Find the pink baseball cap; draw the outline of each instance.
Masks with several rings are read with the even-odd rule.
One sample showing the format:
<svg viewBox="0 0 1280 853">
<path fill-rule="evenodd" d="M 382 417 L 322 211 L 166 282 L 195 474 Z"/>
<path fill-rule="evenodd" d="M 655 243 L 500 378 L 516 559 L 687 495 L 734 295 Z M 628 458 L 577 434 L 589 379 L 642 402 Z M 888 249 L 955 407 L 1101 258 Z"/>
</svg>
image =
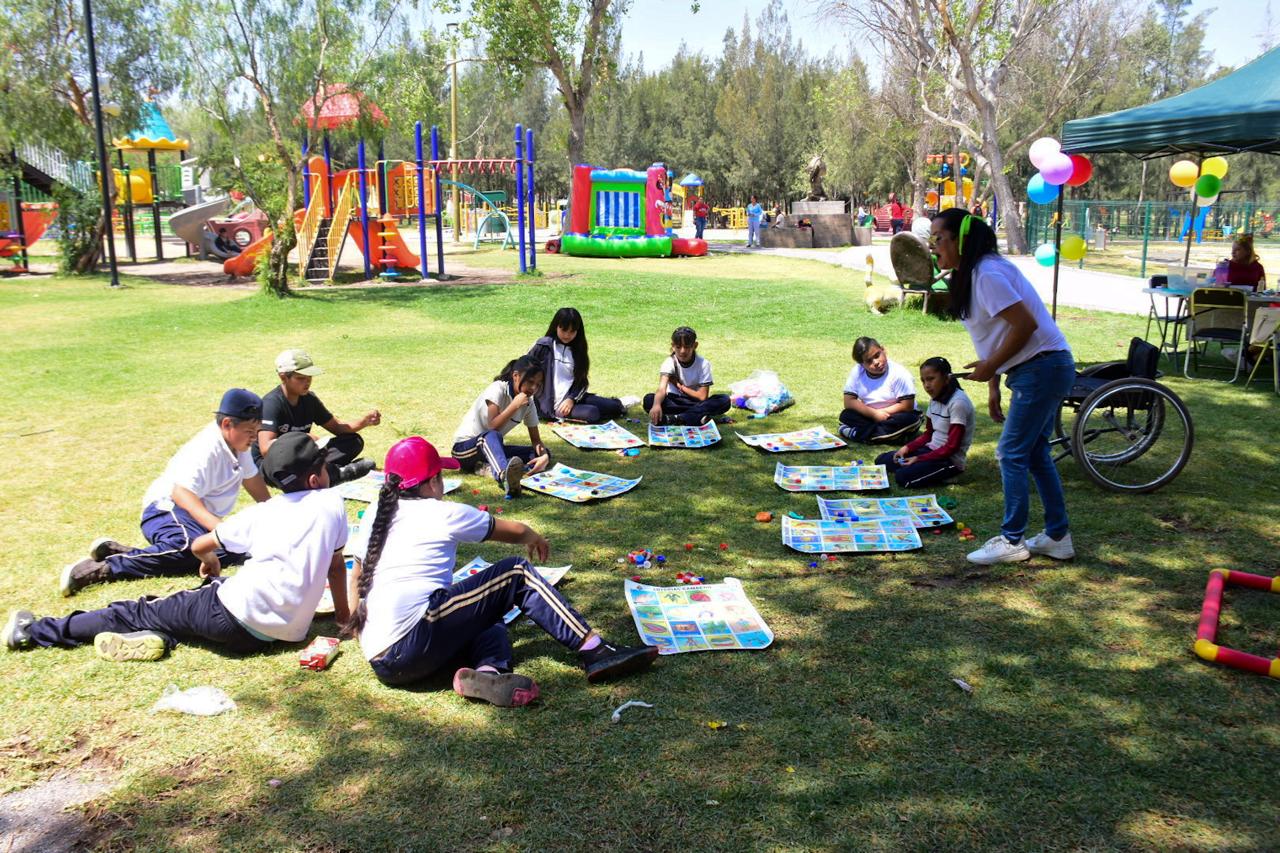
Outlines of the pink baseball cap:
<svg viewBox="0 0 1280 853">
<path fill-rule="evenodd" d="M 389 475 L 394 474 L 401 478 L 399 490 L 409 490 L 436 476 L 444 469 L 455 470 L 460 469 L 460 463 L 452 457 L 441 457 L 435 447 L 420 436 L 411 436 L 396 443 L 389 450 L 385 458 L 384 471 Z"/>
</svg>

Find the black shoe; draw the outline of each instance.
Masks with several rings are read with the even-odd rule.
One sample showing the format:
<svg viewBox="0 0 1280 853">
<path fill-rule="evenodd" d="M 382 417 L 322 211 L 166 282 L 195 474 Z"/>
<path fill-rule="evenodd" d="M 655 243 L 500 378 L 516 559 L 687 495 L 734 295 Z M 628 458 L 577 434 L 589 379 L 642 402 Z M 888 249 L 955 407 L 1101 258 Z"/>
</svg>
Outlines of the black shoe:
<svg viewBox="0 0 1280 853">
<path fill-rule="evenodd" d="M 504 473 L 503 482 L 506 494 L 512 498 L 517 497 L 521 494 L 522 488 L 521 481 L 525 472 L 525 461 L 520 457 L 510 457 Z"/>
<path fill-rule="evenodd" d="M 89 553 L 89 559 L 100 562 L 104 561 L 108 556 L 129 553 L 133 548 L 106 537 L 102 537 L 92 541 Z"/>
<path fill-rule="evenodd" d="M 104 562 L 91 559 L 85 559 L 69 565 L 63 569 L 60 580 L 60 592 L 65 597 L 69 597 L 85 587 L 93 584 L 108 582 L 113 578 L 109 565 Z"/>
<path fill-rule="evenodd" d="M 27 629 L 36 618 L 31 611 L 23 610 L 13 610 L 9 618 L 0 634 L 8 650 L 14 651 L 29 647 L 32 643 Z"/>
<path fill-rule="evenodd" d="M 357 459 L 353 462 L 338 468 L 338 476 L 337 483 L 330 485 L 334 485 L 361 479 L 375 469 L 376 464 L 373 460 L 367 459 Z"/>
<path fill-rule="evenodd" d="M 710 415 L 703 415 L 698 419 L 697 426 L 704 426 L 711 422 L 714 418 Z"/>
<path fill-rule="evenodd" d="M 602 641 L 598 646 L 588 651 L 580 651 L 579 656 L 587 676 L 587 680 L 592 683 L 628 674 L 647 667 L 659 655 L 658 647 L 650 646 L 616 647 Z"/>
<path fill-rule="evenodd" d="M 660 419 L 660 426 L 675 426 L 680 425 L 680 421 L 678 417 L 673 415 L 663 414 Z"/>
</svg>

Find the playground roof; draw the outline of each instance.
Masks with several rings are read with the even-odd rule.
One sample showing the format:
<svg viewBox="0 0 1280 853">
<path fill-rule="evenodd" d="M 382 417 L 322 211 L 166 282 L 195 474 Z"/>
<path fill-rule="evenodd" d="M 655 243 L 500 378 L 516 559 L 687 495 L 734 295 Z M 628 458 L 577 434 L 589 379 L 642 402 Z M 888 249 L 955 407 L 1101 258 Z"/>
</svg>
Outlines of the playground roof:
<svg viewBox="0 0 1280 853">
<path fill-rule="evenodd" d="M 140 126 L 126 137 L 113 139 L 112 144 L 117 148 L 127 150 L 186 150 L 190 144 L 188 140 L 177 138 L 154 102 L 147 101 L 142 104 L 140 115 Z"/>
<path fill-rule="evenodd" d="M 704 185 L 704 181 L 695 173 L 690 172 L 680 180 L 679 185 L 685 187 L 699 187 Z"/>
<path fill-rule="evenodd" d="M 1062 136 L 1062 150 L 1072 153 L 1129 153 L 1143 160 L 1180 153 L 1237 153 L 1247 151 L 1280 154 L 1280 48 L 1276 48 L 1227 75 L 1191 91 L 1141 106 L 1065 123 Z"/>
<path fill-rule="evenodd" d="M 389 120 L 376 104 L 362 93 L 351 88 L 345 83 L 326 84 L 326 85 L 304 104 L 302 112 L 308 126 L 312 129 L 336 129 L 356 122 L 360 118 L 362 104 L 365 109 L 365 114 L 374 121 L 384 125 L 389 124 Z"/>
</svg>

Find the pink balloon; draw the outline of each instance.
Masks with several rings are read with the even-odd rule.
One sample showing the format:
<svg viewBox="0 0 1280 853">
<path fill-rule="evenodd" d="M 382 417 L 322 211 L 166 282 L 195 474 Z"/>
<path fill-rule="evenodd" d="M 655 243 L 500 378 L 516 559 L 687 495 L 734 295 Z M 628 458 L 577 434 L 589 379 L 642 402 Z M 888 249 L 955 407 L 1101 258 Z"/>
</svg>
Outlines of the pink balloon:
<svg viewBox="0 0 1280 853">
<path fill-rule="evenodd" d="M 1047 158 L 1041 167 L 1041 174 L 1046 183 L 1056 186 L 1066 183 L 1071 177 L 1075 167 L 1070 157 L 1059 151 Z"/>
<path fill-rule="evenodd" d="M 1042 137 L 1033 142 L 1029 149 L 1029 158 L 1032 164 L 1043 172 L 1046 160 L 1056 154 L 1060 154 L 1061 150 L 1060 143 L 1051 137 Z"/>
</svg>

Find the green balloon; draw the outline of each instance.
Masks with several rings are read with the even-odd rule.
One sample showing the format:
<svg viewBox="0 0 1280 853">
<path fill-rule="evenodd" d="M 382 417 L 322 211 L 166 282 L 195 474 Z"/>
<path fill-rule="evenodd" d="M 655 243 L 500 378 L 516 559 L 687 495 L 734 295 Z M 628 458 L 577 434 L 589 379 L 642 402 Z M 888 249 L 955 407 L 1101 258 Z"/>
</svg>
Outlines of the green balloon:
<svg viewBox="0 0 1280 853">
<path fill-rule="evenodd" d="M 1221 188 L 1221 178 L 1211 174 L 1204 174 L 1199 177 L 1195 184 L 1195 190 L 1197 195 L 1201 197 L 1208 198 L 1217 195 Z"/>
</svg>

